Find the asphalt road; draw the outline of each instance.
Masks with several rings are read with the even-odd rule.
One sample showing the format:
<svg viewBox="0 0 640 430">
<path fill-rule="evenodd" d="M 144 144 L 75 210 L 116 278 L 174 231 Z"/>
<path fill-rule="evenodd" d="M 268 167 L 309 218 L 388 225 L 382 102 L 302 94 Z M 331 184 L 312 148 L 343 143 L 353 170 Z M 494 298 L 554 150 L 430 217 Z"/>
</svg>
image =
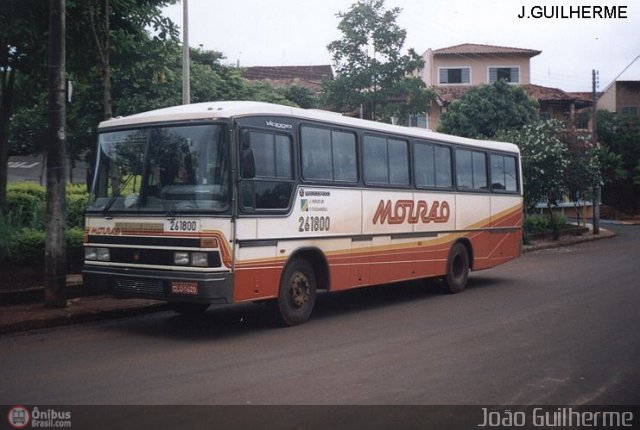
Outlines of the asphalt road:
<svg viewBox="0 0 640 430">
<path fill-rule="evenodd" d="M 640 404 L 640 226 L 616 227 L 618 237 L 565 248 L 533 252 L 504 266 L 472 274 L 468 289 L 457 296 L 444 295 L 418 284 L 381 287 L 321 297 L 309 324 L 285 329 L 272 328 L 259 305 L 210 310 L 201 320 L 187 321 L 169 312 L 0 337 L 0 404 L 243 404 L 379 404 L 398 405 L 429 404 Z"/>
</svg>

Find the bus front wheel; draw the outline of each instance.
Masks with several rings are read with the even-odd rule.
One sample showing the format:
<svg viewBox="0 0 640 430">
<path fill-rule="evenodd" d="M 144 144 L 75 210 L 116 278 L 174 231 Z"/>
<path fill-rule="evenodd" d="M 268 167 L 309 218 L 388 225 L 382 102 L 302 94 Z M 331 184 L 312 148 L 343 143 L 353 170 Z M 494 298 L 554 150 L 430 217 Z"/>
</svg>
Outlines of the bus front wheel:
<svg viewBox="0 0 640 430">
<path fill-rule="evenodd" d="M 316 294 L 316 277 L 312 266 L 306 259 L 298 258 L 294 258 L 286 267 L 281 280 L 277 300 L 273 304 L 276 321 L 279 325 L 286 326 L 292 326 L 304 323 L 308 320 L 315 304 Z"/>
<path fill-rule="evenodd" d="M 448 293 L 455 294 L 460 292 L 465 288 L 467 281 L 470 267 L 469 260 L 469 254 L 466 247 L 462 243 L 458 242 L 453 245 L 450 251 L 447 262 L 447 269 L 445 279 L 446 290 Z"/>
</svg>

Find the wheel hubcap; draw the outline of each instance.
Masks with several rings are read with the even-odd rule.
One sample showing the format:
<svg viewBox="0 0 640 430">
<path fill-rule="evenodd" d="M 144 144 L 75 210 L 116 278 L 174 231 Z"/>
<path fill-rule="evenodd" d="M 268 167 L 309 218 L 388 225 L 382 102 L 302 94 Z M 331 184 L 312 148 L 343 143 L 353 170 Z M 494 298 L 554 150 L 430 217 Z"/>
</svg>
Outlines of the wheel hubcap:
<svg viewBox="0 0 640 430">
<path fill-rule="evenodd" d="M 299 272 L 295 273 L 291 280 L 289 291 L 289 295 L 291 302 L 295 307 L 299 308 L 303 306 L 308 302 L 309 298 L 310 285 L 305 275 Z"/>
</svg>

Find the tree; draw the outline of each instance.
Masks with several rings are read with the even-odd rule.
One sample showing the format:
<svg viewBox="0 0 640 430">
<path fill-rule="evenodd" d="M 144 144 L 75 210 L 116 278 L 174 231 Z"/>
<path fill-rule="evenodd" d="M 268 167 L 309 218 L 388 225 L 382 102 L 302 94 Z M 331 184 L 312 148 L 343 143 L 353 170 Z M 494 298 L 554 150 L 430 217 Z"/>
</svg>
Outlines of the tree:
<svg viewBox="0 0 640 430">
<path fill-rule="evenodd" d="M 36 141 L 46 128 L 46 104 L 42 103 L 46 96 L 47 69 L 46 65 L 47 38 L 41 36 L 48 33 L 48 3 L 41 0 L 1 0 L 0 5 L 0 73 L 0 208 L 6 201 L 7 161 L 10 149 L 8 141 L 13 140 L 12 148 L 41 148 L 42 144 Z M 104 8 L 105 0 L 67 0 L 66 8 L 67 78 L 74 81 L 74 102 L 69 105 L 67 142 L 70 156 L 75 160 L 89 146 L 94 145 L 96 124 L 104 118 L 103 107 L 97 102 L 106 98 L 105 92 L 95 84 L 102 82 L 102 71 L 101 60 L 90 54 L 98 52 L 91 28 L 92 13 L 95 22 L 106 23 Z M 152 64 L 149 74 L 138 77 L 139 81 L 145 80 L 152 81 L 154 74 L 161 74 L 168 58 L 168 54 L 177 42 L 177 28 L 169 19 L 162 16 L 162 8 L 177 0 L 109 0 L 109 35 L 110 71 L 120 73 L 137 64 L 136 60 L 144 54 L 147 61 Z M 23 136 L 30 134 L 34 141 L 27 143 L 16 138 L 15 129 Z M 30 131 L 24 125 L 27 121 L 37 127 Z M 28 114 L 36 115 L 35 119 Z"/>
<path fill-rule="evenodd" d="M 66 185 L 65 164 L 66 160 L 65 153 L 66 128 L 65 83 L 65 0 L 50 0 L 50 18 L 48 56 L 48 104 L 49 108 L 48 119 L 49 129 L 46 150 L 47 177 L 46 186 L 46 223 L 47 227 L 45 253 L 45 307 L 66 307 L 66 238 L 65 234 L 66 222 L 65 209 Z"/>
<path fill-rule="evenodd" d="M 438 131 L 455 135 L 474 138 L 491 138 L 501 131 L 516 130 L 537 120 L 539 116 L 539 110 L 538 103 L 527 95 L 521 87 L 507 84 L 504 80 L 500 80 L 490 85 L 480 85 L 469 90 L 461 97 L 450 104 L 447 110 L 442 116 Z"/>
<path fill-rule="evenodd" d="M 597 134 L 603 150 L 608 151 L 612 157 L 618 157 L 618 162 L 613 164 L 609 163 L 608 173 L 604 177 L 609 180 L 603 190 L 603 202 L 617 211 L 628 214 L 640 214 L 640 180 L 638 176 L 640 172 L 640 118 L 626 115 L 618 115 L 600 109 L 597 113 Z"/>
<path fill-rule="evenodd" d="M 518 129 L 498 133 L 494 138 L 497 140 L 515 143 L 520 147 L 521 154 L 525 212 L 533 211 L 539 202 L 547 202 L 553 229 L 554 239 L 558 238 L 559 232 L 555 219 L 552 215 L 552 206 L 557 206 L 558 201 L 562 196 L 566 188 L 565 183 L 565 177 L 568 163 L 567 158 L 567 147 L 558 136 L 559 126 L 554 120 L 525 125 Z"/>
<path fill-rule="evenodd" d="M 6 203 L 7 171 L 7 164 L 9 153 L 10 119 L 16 106 L 29 105 L 23 101 L 34 94 L 44 90 L 43 84 L 46 80 L 46 38 L 41 37 L 48 32 L 48 3 L 38 0 L 2 0 L 0 4 L 0 67 L 0 209 L 4 208 Z M 16 91 L 18 86 L 22 87 L 20 91 Z"/>
<path fill-rule="evenodd" d="M 329 43 L 328 48 L 333 57 L 337 78 L 325 82 L 326 102 L 339 110 L 354 110 L 362 106 L 369 111 L 372 119 L 376 119 L 378 105 L 407 98 L 418 99 L 429 94 L 424 86 L 416 85 L 405 85 L 404 81 L 419 81 L 419 78 L 408 76 L 424 65 L 424 60 L 411 48 L 406 54 L 402 54 L 407 32 L 396 23 L 401 8 L 384 9 L 384 0 L 359 0 L 345 13 L 340 12 L 336 15 L 341 19 L 338 28 L 342 33 L 342 39 Z M 427 104 L 420 106 L 419 112 L 423 112 Z"/>
</svg>

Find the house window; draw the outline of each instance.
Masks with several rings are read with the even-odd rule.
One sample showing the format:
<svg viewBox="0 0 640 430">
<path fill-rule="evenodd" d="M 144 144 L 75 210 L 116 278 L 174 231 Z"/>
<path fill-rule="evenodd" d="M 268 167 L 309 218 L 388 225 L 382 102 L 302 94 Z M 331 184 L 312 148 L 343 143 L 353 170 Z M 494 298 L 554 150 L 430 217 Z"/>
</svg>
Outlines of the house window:
<svg viewBox="0 0 640 430">
<path fill-rule="evenodd" d="M 439 84 L 471 84 L 470 74 L 471 76 L 471 69 L 467 67 L 461 68 L 439 68 Z"/>
<path fill-rule="evenodd" d="M 625 115 L 634 116 L 638 116 L 639 112 L 638 106 L 622 106 L 621 109 L 621 114 L 627 116 Z"/>
<path fill-rule="evenodd" d="M 520 71 L 519 67 L 489 67 L 489 83 L 491 84 L 499 80 L 503 80 L 509 83 L 520 83 Z"/>
<path fill-rule="evenodd" d="M 412 114 L 408 115 L 406 123 L 407 127 L 428 128 L 428 117 L 426 113 L 420 113 L 416 114 Z"/>
</svg>

